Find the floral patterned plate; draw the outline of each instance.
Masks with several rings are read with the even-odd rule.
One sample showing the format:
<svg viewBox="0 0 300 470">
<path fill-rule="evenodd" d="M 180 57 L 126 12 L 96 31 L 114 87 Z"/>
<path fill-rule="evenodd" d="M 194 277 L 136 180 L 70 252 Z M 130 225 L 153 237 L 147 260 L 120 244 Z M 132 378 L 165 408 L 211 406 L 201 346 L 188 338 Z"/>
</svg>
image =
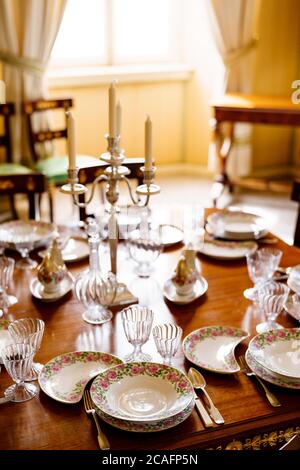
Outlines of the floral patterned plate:
<svg viewBox="0 0 300 470">
<path fill-rule="evenodd" d="M 102 412 L 111 417 L 127 421 L 152 423 L 161 420 L 168 419 L 183 411 L 190 403 L 194 396 L 194 391 L 190 382 L 182 372 L 170 366 L 155 363 L 145 362 L 134 362 L 119 365 L 106 372 L 99 374 L 93 382 L 90 390 L 92 399 L 97 408 Z"/>
<path fill-rule="evenodd" d="M 129 421 L 113 417 L 103 412 L 97 408 L 97 412 L 102 419 L 106 422 L 113 426 L 126 431 L 135 432 L 156 432 L 165 430 L 176 426 L 181 423 L 189 417 L 195 405 L 194 397 L 185 409 L 179 413 L 169 418 L 164 419 L 153 422 L 139 422 Z"/>
<path fill-rule="evenodd" d="M 240 368 L 234 356 L 234 349 L 240 342 L 249 336 L 248 333 L 240 329 L 232 327 L 214 326 L 201 328 L 190 333 L 183 341 L 183 351 L 186 358 L 191 362 L 207 370 L 214 372 L 226 374 L 234 373 L 240 370 Z"/>
<path fill-rule="evenodd" d="M 0 319 L 0 363 L 3 363 L 1 355 L 1 349 L 2 349 L 7 345 L 13 342 L 13 341 L 8 330 L 8 327 L 10 323 L 10 321 L 4 319 Z"/>
<path fill-rule="evenodd" d="M 257 244 L 253 241 L 226 241 L 222 240 L 206 239 L 203 246 L 200 251 L 200 253 L 209 257 L 221 260 L 232 260 L 244 258 L 248 252 L 257 249 Z"/>
<path fill-rule="evenodd" d="M 273 330 L 256 336 L 249 342 L 249 350 L 254 360 L 263 367 L 268 369 L 272 372 L 287 377 L 294 379 L 300 379 L 300 328 L 285 328 L 287 329 Z"/>
<path fill-rule="evenodd" d="M 52 359 L 45 365 L 39 375 L 38 381 L 41 388 L 48 396 L 60 402 L 68 404 L 74 404 L 80 401 L 82 397 L 84 389 L 89 380 L 105 370 L 123 362 L 117 357 L 107 353 L 91 351 L 77 351 L 63 354 Z"/>
<path fill-rule="evenodd" d="M 257 374 L 257 376 L 272 384 L 285 388 L 295 389 L 300 390 L 300 382 L 290 378 L 285 378 L 276 374 L 260 365 L 253 357 L 248 349 L 245 356 L 247 363 L 251 370 Z"/>
</svg>

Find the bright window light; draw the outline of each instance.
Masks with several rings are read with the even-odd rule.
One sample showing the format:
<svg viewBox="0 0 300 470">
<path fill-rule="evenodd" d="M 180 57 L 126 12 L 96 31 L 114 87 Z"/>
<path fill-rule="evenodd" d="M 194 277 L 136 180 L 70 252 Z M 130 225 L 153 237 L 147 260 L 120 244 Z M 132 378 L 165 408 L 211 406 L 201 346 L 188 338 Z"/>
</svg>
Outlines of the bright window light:
<svg viewBox="0 0 300 470">
<path fill-rule="evenodd" d="M 171 24 L 171 6 L 172 0 L 114 0 L 113 21 L 114 58 L 116 61 L 127 62 L 133 59 L 144 58 L 146 62 L 150 59 L 159 59 L 166 58 L 171 49 Z"/>
<path fill-rule="evenodd" d="M 57 66 L 88 64 L 99 65 L 110 65 L 143 63 L 169 61 L 176 61 L 176 51 L 179 33 L 176 22 L 178 18 L 178 11 L 181 1 L 175 0 L 68 0 L 63 20 L 51 55 L 52 65 Z"/>
<path fill-rule="evenodd" d="M 78 62 L 85 63 L 93 59 L 97 58 L 100 63 L 106 62 L 106 39 L 105 28 L 106 0 L 68 0 L 61 26 L 56 40 L 54 46 L 51 57 L 54 63 Z"/>
</svg>

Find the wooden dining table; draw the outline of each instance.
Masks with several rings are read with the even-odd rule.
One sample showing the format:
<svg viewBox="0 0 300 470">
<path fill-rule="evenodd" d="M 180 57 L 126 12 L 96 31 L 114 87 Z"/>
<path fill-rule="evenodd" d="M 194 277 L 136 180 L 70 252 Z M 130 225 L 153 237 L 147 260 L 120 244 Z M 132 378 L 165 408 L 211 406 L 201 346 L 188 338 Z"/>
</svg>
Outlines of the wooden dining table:
<svg viewBox="0 0 300 470">
<path fill-rule="evenodd" d="M 205 428 L 196 410 L 182 423 L 175 427 L 164 431 L 149 433 L 133 433 L 115 428 L 101 421 L 101 426 L 110 441 L 112 451 L 162 450 L 225 449 L 250 450 L 279 448 L 295 434 L 300 434 L 300 390 L 293 390 L 267 384 L 283 406 L 274 408 L 270 405 L 260 384 L 240 371 L 233 374 L 220 374 L 202 370 L 211 397 L 223 416 L 226 424 Z M 134 263 L 129 259 L 126 247 L 120 243 L 118 272 L 119 280 L 124 281 L 133 293 L 138 296 L 141 305 L 146 305 L 154 310 L 154 325 L 158 323 L 171 322 L 181 326 L 183 330 L 183 338 L 193 331 L 201 327 L 216 325 L 238 327 L 249 332 L 250 336 L 235 348 L 236 357 L 245 352 L 249 341 L 255 334 L 255 325 L 262 320 L 261 315 L 243 295 L 243 290 L 252 285 L 249 278 L 245 259 L 233 261 L 222 261 L 197 254 L 198 268 L 208 283 L 208 290 L 204 295 L 188 305 L 175 305 L 163 296 L 163 284 L 171 276 L 184 245 L 178 244 L 165 249 L 156 261 L 154 274 L 149 278 L 139 278 L 134 272 Z M 112 353 L 122 358 L 132 350 L 124 334 L 121 319 L 121 307 L 114 309 L 113 319 L 102 325 L 90 325 L 82 319 L 83 308 L 72 291 L 60 300 L 52 303 L 45 303 L 32 297 L 29 287 L 31 279 L 36 275 L 36 271 L 14 271 L 14 292 L 19 302 L 10 308 L 6 318 L 12 320 L 27 317 L 42 318 L 45 323 L 45 331 L 40 349 L 34 359 L 45 364 L 55 356 L 72 351 L 100 351 Z M 40 390 L 38 395 L 29 401 L 21 403 L 8 402 L 0 405 L 0 450 L 40 449 L 89 450 L 98 448 L 97 434 L 94 422 L 85 412 L 82 401 L 74 405 L 63 404 L 51 398 Z M 283 251 L 281 266 L 300 265 L 300 250 L 279 240 L 274 246 Z M 191 365 L 180 347 L 172 364 L 185 373 Z M 150 353 L 154 362 L 162 362 L 151 335 L 149 340 L 143 347 L 144 352 Z M 13 381 L 2 365 L 0 376 L 0 397 Z M 277 321 L 286 327 L 296 327 L 300 324 L 283 310 Z M 88 259 L 67 265 L 74 277 L 87 267 Z M 108 254 L 104 246 L 101 264 Z"/>
</svg>

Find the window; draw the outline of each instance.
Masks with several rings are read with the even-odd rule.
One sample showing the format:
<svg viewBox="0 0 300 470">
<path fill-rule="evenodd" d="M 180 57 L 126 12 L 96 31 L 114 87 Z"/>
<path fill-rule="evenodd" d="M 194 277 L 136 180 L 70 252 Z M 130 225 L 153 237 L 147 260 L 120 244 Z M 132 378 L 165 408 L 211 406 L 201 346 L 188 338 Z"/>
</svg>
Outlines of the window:
<svg viewBox="0 0 300 470">
<path fill-rule="evenodd" d="M 179 22 L 182 18 L 179 8 L 185 3 L 179 0 L 69 0 L 67 5 L 62 23 L 52 53 L 51 60 L 52 66 L 83 65 L 110 65 L 133 64 L 167 62 L 178 62 L 182 60 L 182 43 Z"/>
</svg>

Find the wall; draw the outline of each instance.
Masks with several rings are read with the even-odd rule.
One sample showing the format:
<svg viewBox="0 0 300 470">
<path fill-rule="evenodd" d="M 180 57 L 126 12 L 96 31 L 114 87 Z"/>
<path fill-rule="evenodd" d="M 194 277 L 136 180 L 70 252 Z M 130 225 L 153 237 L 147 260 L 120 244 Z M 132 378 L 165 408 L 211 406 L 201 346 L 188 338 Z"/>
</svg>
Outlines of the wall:
<svg viewBox="0 0 300 470">
<path fill-rule="evenodd" d="M 144 123 L 148 113 L 153 123 L 153 153 L 158 164 L 177 163 L 182 160 L 183 147 L 183 135 L 182 120 L 184 101 L 184 84 L 180 82 L 160 83 L 144 83 L 131 85 L 121 84 L 117 85 L 117 97 L 120 101 L 122 106 L 122 146 L 125 150 L 127 156 L 144 156 Z M 94 155 L 98 155 L 106 150 L 107 142 L 103 136 L 108 130 L 108 85 L 91 87 L 51 90 L 50 95 L 54 97 L 65 96 L 72 96 L 75 102 L 74 115 L 76 122 L 76 135 L 78 152 Z"/>
<path fill-rule="evenodd" d="M 291 83 L 299 77 L 298 72 L 300 37 L 300 0 L 263 0 L 260 22 L 259 33 L 260 39 L 254 78 L 254 92 L 259 94 L 291 96 Z M 255 126 L 253 134 L 253 160 L 254 170 L 272 166 L 292 164 L 293 130 L 277 126 Z"/>
</svg>

